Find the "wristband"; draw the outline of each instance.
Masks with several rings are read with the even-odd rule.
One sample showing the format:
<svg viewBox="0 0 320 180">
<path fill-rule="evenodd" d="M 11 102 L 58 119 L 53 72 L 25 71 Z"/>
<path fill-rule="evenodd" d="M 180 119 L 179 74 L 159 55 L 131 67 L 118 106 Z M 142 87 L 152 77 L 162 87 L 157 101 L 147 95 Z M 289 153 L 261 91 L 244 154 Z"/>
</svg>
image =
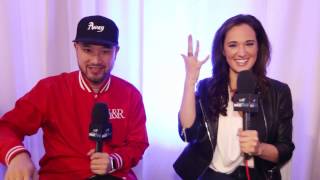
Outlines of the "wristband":
<svg viewBox="0 0 320 180">
<path fill-rule="evenodd" d="M 109 155 L 109 159 L 110 171 L 107 173 L 111 173 L 115 171 L 116 170 L 114 164 L 115 166 L 114 158 L 110 156 Z"/>
</svg>

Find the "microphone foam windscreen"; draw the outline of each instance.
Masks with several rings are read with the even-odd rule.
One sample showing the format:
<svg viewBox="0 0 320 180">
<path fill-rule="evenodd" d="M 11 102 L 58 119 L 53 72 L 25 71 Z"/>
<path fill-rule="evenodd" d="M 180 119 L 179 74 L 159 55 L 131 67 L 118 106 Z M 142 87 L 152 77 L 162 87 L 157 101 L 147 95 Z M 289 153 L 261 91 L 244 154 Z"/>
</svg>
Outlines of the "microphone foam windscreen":
<svg viewBox="0 0 320 180">
<path fill-rule="evenodd" d="M 252 95 L 255 91 L 256 85 L 257 84 L 256 79 L 254 75 L 251 71 L 247 70 L 239 72 L 237 82 L 237 92 L 240 93 L 252 93 Z"/>
<path fill-rule="evenodd" d="M 107 105 L 104 103 L 96 103 L 93 108 L 92 113 L 92 123 L 100 124 L 104 124 L 108 122 L 109 120 L 109 114 Z"/>
</svg>

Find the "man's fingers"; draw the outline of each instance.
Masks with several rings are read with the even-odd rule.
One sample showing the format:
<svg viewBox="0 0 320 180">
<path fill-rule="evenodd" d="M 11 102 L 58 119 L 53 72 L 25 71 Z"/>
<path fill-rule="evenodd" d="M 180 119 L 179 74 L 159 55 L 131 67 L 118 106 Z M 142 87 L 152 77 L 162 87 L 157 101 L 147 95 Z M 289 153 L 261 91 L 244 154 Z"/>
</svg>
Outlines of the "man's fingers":
<svg viewBox="0 0 320 180">
<path fill-rule="evenodd" d="M 14 174 L 8 175 L 5 176 L 5 180 L 29 180 L 31 179 L 31 175 L 29 175 L 25 173 L 23 174 L 18 173 Z"/>
<path fill-rule="evenodd" d="M 100 158 L 98 159 L 99 158 L 91 160 L 91 164 L 94 165 L 102 165 L 100 164 L 105 165 L 109 163 L 104 159 Z"/>
<path fill-rule="evenodd" d="M 99 157 L 101 158 L 92 159 L 90 164 L 90 168 L 93 173 L 98 174 L 105 174 L 107 173 L 108 165 L 109 162 L 107 161 L 109 160 L 104 157 L 103 158 Z"/>
<path fill-rule="evenodd" d="M 89 156 L 91 156 L 95 151 L 96 150 L 92 149 L 86 154 Z"/>
<path fill-rule="evenodd" d="M 35 170 L 32 177 L 32 180 L 39 180 L 39 177 L 38 172 L 39 171 Z"/>
<path fill-rule="evenodd" d="M 99 170 L 103 169 L 103 170 L 107 169 L 107 165 L 99 164 L 91 164 L 91 170 Z"/>
<path fill-rule="evenodd" d="M 109 155 L 105 153 L 98 152 L 94 152 L 96 153 L 93 153 L 90 157 L 91 160 L 96 159 L 105 159 L 109 158 Z"/>
<path fill-rule="evenodd" d="M 7 171 L 5 175 L 4 180 L 37 180 L 40 178 L 34 179 L 33 177 L 34 171 L 32 170 L 24 170 L 20 171 Z"/>
<path fill-rule="evenodd" d="M 23 172 L 22 171 L 22 175 L 21 179 L 26 180 L 32 180 L 32 177 L 34 173 L 35 169 L 30 169 L 28 170 L 27 170 Z"/>
<path fill-rule="evenodd" d="M 108 172 L 105 170 L 94 170 L 92 171 L 94 174 L 103 175 L 104 175 Z"/>
<path fill-rule="evenodd" d="M 29 175 L 24 175 L 23 178 L 23 180 L 31 180 L 31 176 Z"/>
</svg>

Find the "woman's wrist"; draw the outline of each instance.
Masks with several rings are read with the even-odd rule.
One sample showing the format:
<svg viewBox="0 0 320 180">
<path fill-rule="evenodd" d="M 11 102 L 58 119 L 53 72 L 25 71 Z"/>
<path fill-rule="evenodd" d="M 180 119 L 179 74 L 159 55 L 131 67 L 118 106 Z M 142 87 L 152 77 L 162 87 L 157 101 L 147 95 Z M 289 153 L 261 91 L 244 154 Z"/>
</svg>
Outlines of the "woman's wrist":
<svg viewBox="0 0 320 180">
<path fill-rule="evenodd" d="M 259 157 L 263 155 L 264 143 L 259 142 L 256 155 L 257 156 Z"/>
</svg>

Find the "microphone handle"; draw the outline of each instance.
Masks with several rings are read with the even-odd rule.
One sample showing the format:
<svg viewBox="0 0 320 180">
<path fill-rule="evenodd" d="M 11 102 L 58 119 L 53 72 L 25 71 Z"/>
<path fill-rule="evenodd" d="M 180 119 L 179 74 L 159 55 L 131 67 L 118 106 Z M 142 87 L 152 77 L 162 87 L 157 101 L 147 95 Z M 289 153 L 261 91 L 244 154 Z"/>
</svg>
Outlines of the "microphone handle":
<svg viewBox="0 0 320 180">
<path fill-rule="evenodd" d="M 102 152 L 103 148 L 103 139 L 101 134 L 99 134 L 98 138 L 95 140 L 96 142 L 95 152 Z M 98 180 L 105 179 L 105 176 L 104 175 L 100 175 L 96 174 L 86 179 L 87 180 Z"/>
<path fill-rule="evenodd" d="M 250 114 L 249 112 L 244 112 L 243 128 L 243 130 L 249 130 L 249 124 L 251 119 Z M 251 156 L 249 154 L 245 153 L 244 154 L 244 158 L 247 160 L 251 158 Z"/>
<path fill-rule="evenodd" d="M 102 138 L 101 137 L 97 139 L 96 142 L 95 152 L 102 152 L 103 144 Z M 88 180 L 99 180 L 103 178 L 105 176 L 96 174 L 92 176 L 87 179 Z"/>
<path fill-rule="evenodd" d="M 95 152 L 102 152 L 103 144 L 102 138 L 98 138 L 96 142 Z"/>
<path fill-rule="evenodd" d="M 243 126 L 243 130 L 249 130 L 249 122 L 251 121 L 251 117 L 249 112 L 244 112 L 244 117 Z"/>
</svg>

